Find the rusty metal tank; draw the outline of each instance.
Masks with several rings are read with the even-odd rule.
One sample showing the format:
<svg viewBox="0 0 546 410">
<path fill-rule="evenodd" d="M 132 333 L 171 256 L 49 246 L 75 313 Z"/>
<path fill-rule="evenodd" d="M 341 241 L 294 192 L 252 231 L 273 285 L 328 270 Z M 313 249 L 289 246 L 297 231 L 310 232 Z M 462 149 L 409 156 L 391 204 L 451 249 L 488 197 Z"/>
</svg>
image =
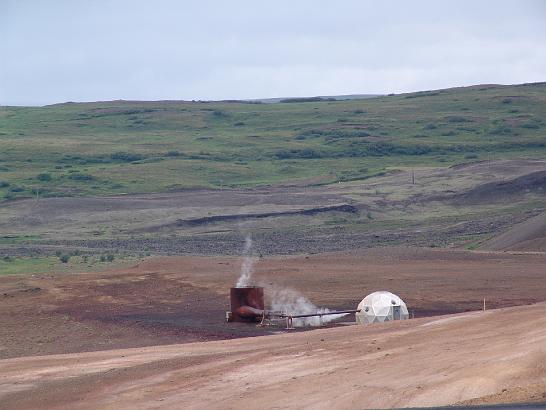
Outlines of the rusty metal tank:
<svg viewBox="0 0 546 410">
<path fill-rule="evenodd" d="M 230 289 L 230 294 L 231 312 L 227 315 L 227 320 L 231 322 L 260 322 L 264 313 L 264 291 L 263 287 L 250 286 L 252 287 L 236 287 Z"/>
</svg>

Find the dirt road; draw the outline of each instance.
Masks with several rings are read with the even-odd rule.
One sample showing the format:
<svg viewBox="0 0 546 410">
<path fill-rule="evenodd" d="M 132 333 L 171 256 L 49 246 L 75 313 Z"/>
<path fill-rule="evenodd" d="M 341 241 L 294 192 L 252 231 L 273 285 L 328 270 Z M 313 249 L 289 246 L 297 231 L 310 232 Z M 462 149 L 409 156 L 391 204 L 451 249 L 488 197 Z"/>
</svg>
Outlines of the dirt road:
<svg viewBox="0 0 546 410">
<path fill-rule="evenodd" d="M 187 409 L 288 408 L 345 409 L 445 405 L 464 402 L 475 403 L 546 400 L 546 303 L 536 305 L 368 326 L 352 326 L 265 337 L 75 354 L 9 359 L 0 361 L 0 409 L 52 409 L 183 408 Z"/>
</svg>

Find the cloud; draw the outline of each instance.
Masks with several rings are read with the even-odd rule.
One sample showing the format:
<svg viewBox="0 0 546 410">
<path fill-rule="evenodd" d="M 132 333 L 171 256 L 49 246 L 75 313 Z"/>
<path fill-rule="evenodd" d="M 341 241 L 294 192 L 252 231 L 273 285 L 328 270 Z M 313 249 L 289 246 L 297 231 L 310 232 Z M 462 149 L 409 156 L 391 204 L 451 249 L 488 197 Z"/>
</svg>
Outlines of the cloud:
<svg viewBox="0 0 546 410">
<path fill-rule="evenodd" d="M 296 2 L 284 0 L 272 2 L 238 1 L 107 1 L 6 1 L 0 7 L 0 104 L 42 104 L 66 101 L 84 101 L 114 99 L 213 99 L 365 93 L 391 93 L 481 83 L 511 83 L 543 81 L 546 70 L 546 6 L 540 1 L 396 1 L 381 2 L 350 0 L 335 2 L 301 0 Z"/>
</svg>

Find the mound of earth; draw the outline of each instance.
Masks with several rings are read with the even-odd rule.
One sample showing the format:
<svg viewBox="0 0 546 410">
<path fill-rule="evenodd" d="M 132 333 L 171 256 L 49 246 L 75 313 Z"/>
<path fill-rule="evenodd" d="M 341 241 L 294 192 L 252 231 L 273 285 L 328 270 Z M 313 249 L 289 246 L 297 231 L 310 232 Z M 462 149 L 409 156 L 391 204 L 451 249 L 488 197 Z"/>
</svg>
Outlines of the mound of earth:
<svg viewBox="0 0 546 410">
<path fill-rule="evenodd" d="M 455 202 L 462 204 L 475 204 L 499 201 L 511 197 L 528 193 L 532 193 L 546 195 L 546 170 L 531 173 L 506 181 L 497 181 L 483 184 L 455 196 Z"/>
<path fill-rule="evenodd" d="M 253 408 L 270 409 L 277 408 L 353 409 L 434 406 L 477 403 L 540 402 L 546 400 L 546 349 L 546 303 L 527 306 L 365 326 L 358 325 L 265 337 L 85 353 L 16 358 L 0 360 L 0 408 L 35 409 L 164 408 L 222 409 Z"/>
<path fill-rule="evenodd" d="M 489 240 L 482 245 L 482 249 L 493 250 L 502 250 L 531 251 L 546 252 L 546 212 L 517 225 L 505 232 Z"/>
</svg>

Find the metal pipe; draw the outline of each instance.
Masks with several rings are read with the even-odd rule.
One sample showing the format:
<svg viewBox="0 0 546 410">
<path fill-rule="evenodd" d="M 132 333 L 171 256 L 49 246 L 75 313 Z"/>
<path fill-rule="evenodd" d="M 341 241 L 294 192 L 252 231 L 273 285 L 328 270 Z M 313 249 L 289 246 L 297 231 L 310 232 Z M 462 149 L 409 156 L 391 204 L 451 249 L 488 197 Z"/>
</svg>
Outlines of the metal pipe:
<svg viewBox="0 0 546 410">
<path fill-rule="evenodd" d="M 359 312 L 361 310 L 348 310 L 318 313 L 294 315 L 282 312 L 265 310 L 264 305 L 263 287 L 244 287 L 242 288 L 230 288 L 231 311 L 227 312 L 226 319 L 230 322 L 259 322 L 263 324 L 266 318 L 269 319 L 273 318 L 286 319 L 287 323 L 287 328 L 292 328 L 293 319 L 319 316 L 322 326 L 322 317 L 329 315 L 339 315 Z"/>
<path fill-rule="evenodd" d="M 319 313 L 310 314 L 294 315 L 285 314 L 283 313 L 278 316 L 280 317 L 301 318 L 319 316 L 321 317 L 327 315 L 343 314 L 356 313 L 360 312 L 360 309 L 355 310 L 334 311 L 331 312 Z"/>
<path fill-rule="evenodd" d="M 240 306 L 232 313 L 234 313 L 242 317 L 252 318 L 257 317 L 261 317 L 267 314 L 266 313 L 265 311 L 261 309 L 257 309 L 253 307 L 245 305 L 242 306 Z"/>
</svg>

